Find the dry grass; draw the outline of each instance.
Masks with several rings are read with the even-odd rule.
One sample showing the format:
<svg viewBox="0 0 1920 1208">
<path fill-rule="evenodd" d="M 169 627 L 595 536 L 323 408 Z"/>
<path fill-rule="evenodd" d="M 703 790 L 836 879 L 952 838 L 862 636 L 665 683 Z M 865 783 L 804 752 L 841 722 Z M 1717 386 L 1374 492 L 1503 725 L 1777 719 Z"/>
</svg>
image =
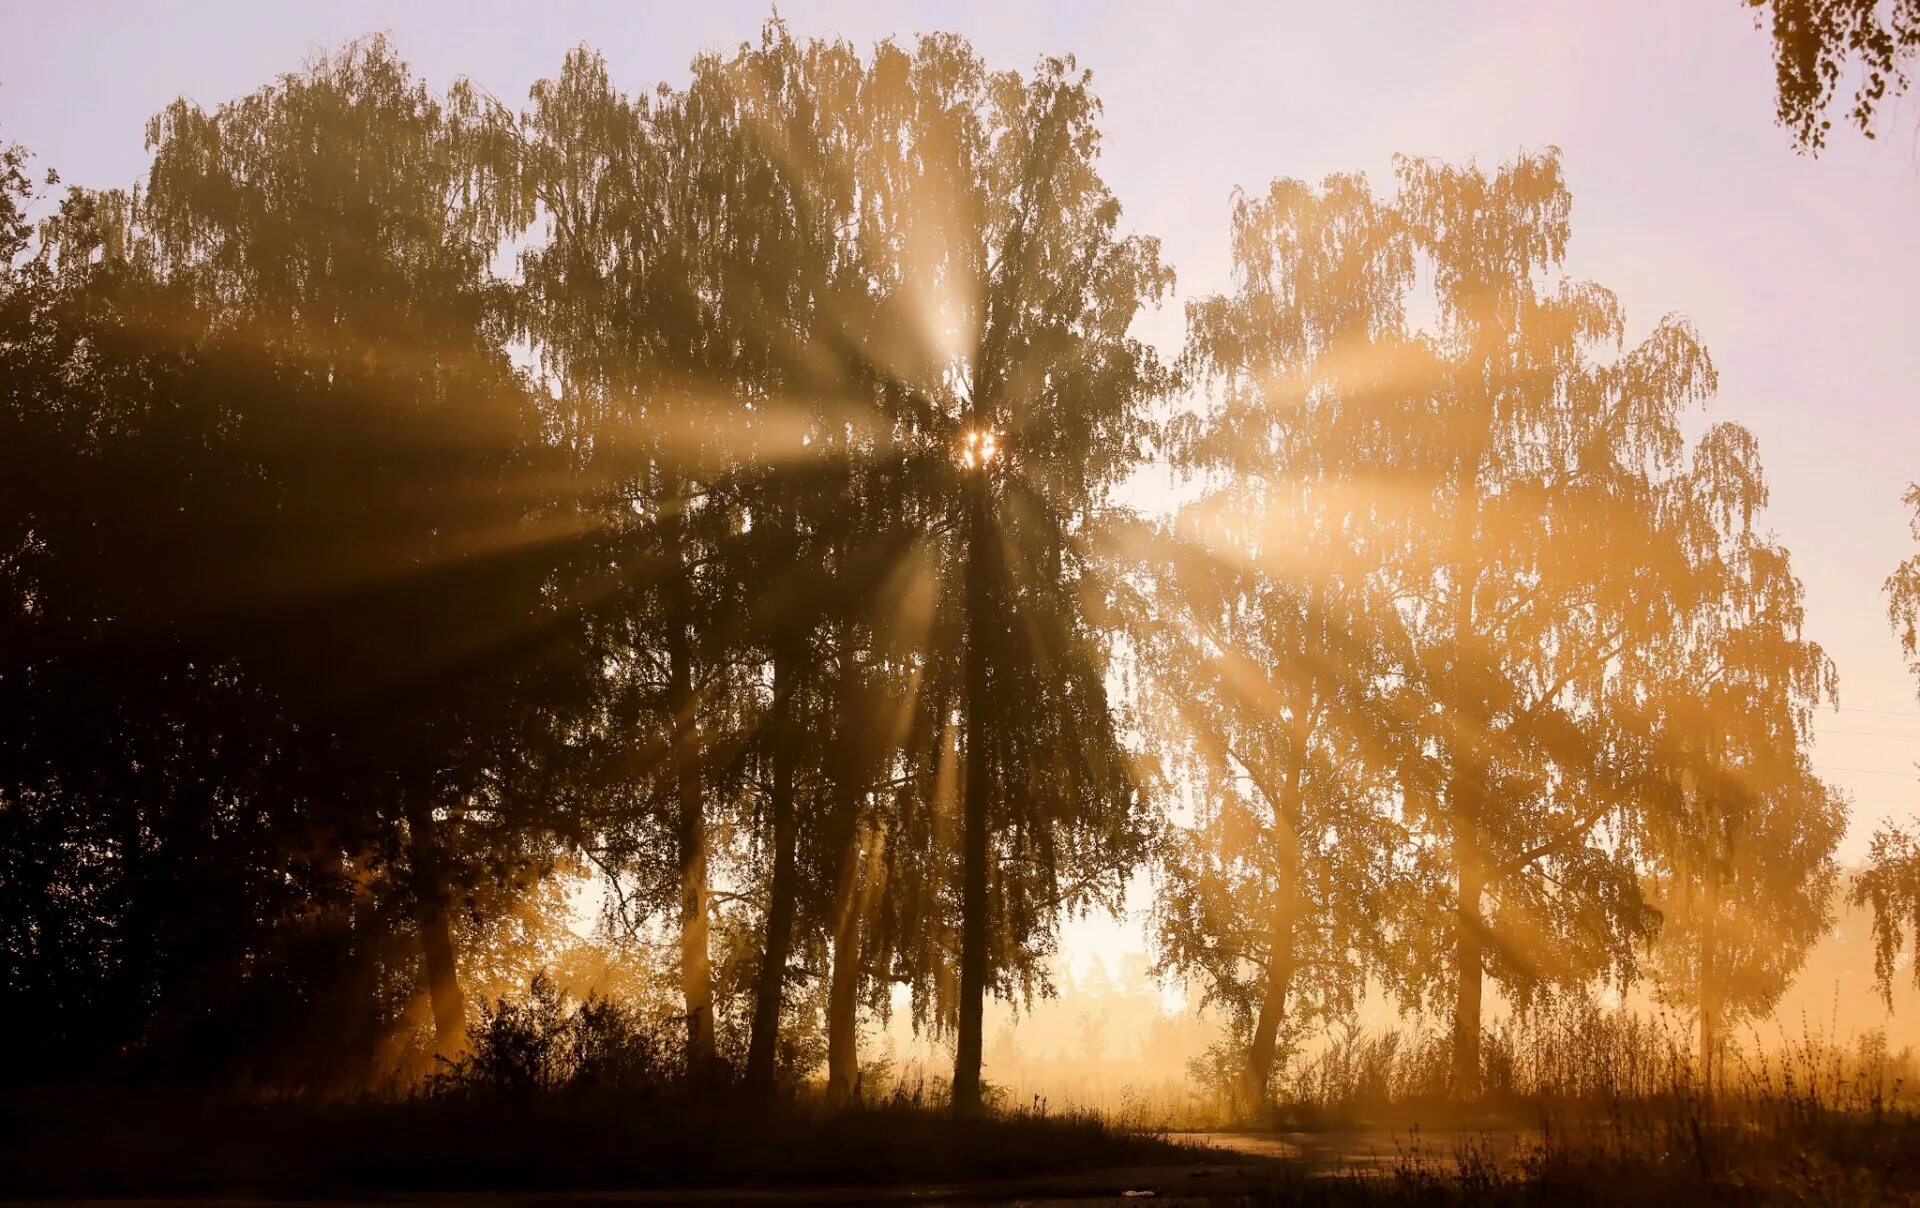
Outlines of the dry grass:
<svg viewBox="0 0 1920 1208">
<path fill-rule="evenodd" d="M 1920 1103 L 1913 1051 L 1890 1052 L 1881 1032 L 1838 1040 L 1801 1021 L 1799 1036 L 1749 1034 L 1728 1052 L 1709 1094 L 1685 1031 L 1662 1017 L 1578 1006 L 1543 1012 L 1490 1031 L 1485 1040 L 1486 1095 L 1469 1105 L 1447 1097 L 1448 1050 L 1433 1031 L 1344 1032 L 1283 1073 L 1275 1105 L 1241 1127 L 1377 1129 L 1387 1151 L 1385 1161 L 1318 1170 L 1276 1170 L 1271 1191 L 1252 1203 L 1353 1204 L 1920 1204 Z"/>
</svg>

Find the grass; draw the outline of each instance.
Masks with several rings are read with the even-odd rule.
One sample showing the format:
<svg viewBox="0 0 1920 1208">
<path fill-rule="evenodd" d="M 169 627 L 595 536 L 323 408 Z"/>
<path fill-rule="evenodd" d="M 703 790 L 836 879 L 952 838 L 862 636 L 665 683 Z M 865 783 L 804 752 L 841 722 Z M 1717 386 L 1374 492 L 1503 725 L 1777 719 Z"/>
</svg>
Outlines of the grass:
<svg viewBox="0 0 1920 1208">
<path fill-rule="evenodd" d="M 394 1192 L 876 1185 L 998 1179 L 1044 1173 L 1215 1160 L 1220 1158 L 1152 1135 L 1122 1131 L 1089 1114 L 1043 1116 L 1020 1111 L 960 1121 L 940 1106 L 886 1103 L 832 1110 L 793 1102 L 776 1109 L 752 1109 L 725 1096 L 637 1102 L 547 1095 L 509 1100 L 443 1096 L 330 1103 L 256 1102 L 143 1094 L 69 1095 L 13 1096 L 0 1110 L 0 1187 L 13 1196 L 217 1195 L 222 1196 L 323 1196 Z"/>
<path fill-rule="evenodd" d="M 687 1077 L 676 1032 L 619 1003 L 595 997 L 575 1002 L 538 979 L 525 997 L 493 1003 L 480 1014 L 465 1057 L 413 1088 L 341 1098 L 68 1088 L 16 1089 L 0 1096 L 0 1196 L 216 1195 L 221 1196 L 345 1196 L 398 1192 L 509 1191 L 925 1184 L 1220 1159 L 1217 1155 L 1087 1112 L 1053 1113 L 1038 1105 L 956 1120 L 939 1081 L 896 1082 L 888 1091 L 836 1109 L 796 1081 L 773 1103 L 742 1094 L 725 1063 L 698 1080 Z"/>
<path fill-rule="evenodd" d="M 1380 1167 L 1315 1173 L 1297 1169 L 1277 1170 L 1267 1188 L 1242 1201 L 1251 1204 L 1367 1205 L 1552 1204 L 1557 1208 L 1624 1203 L 1639 1205 L 1920 1204 L 1920 1125 L 1910 1116 L 1898 1118 L 1824 1114 L 1812 1118 L 1763 1112 L 1682 1109 L 1666 1113 L 1624 1113 L 1609 1119 L 1587 1118 L 1559 1128 L 1547 1127 L 1506 1149 L 1490 1137 L 1469 1137 L 1440 1147 L 1410 1139 Z"/>
<path fill-rule="evenodd" d="M 1709 1095 L 1683 1033 L 1658 1017 L 1572 1007 L 1506 1025 L 1486 1037 L 1485 1095 L 1469 1106 L 1445 1098 L 1445 1047 L 1426 1034 L 1344 1034 L 1279 1078 L 1277 1103 L 1258 1123 L 1264 1127 L 1384 1129 L 1393 1138 L 1382 1161 L 1313 1172 L 1302 1168 L 1276 1170 L 1269 1190 L 1246 1201 L 1255 1204 L 1639 1204 L 1920 1204 L 1920 1101 L 1915 1101 L 1912 1052 L 1891 1052 L 1877 1032 L 1843 1044 L 1821 1036 L 1803 1021 L 1800 1038 L 1729 1050 Z"/>
<path fill-rule="evenodd" d="M 677 1037 L 602 999 L 575 1003 L 542 986 L 524 1000 L 498 1003 L 482 1015 L 466 1058 L 412 1090 L 347 1098 L 65 1087 L 0 1093 L 0 1196 L 179 1195 L 301 1197 L 427 1192 L 930 1186 L 1159 1167 L 1160 1202 L 1355 1204 L 1920 1204 L 1920 1103 L 1912 1096 L 1914 1058 L 1873 1035 L 1841 1045 L 1804 1028 L 1800 1040 L 1731 1052 L 1708 1095 L 1681 1031 L 1660 1020 L 1580 1006 L 1538 1012 L 1487 1033 L 1482 1096 L 1464 1104 L 1448 1097 L 1446 1045 L 1430 1032 L 1341 1033 L 1286 1065 L 1270 1107 L 1232 1119 L 1229 1105 L 1124 1100 L 1114 1111 L 1051 1111 L 1039 1095 L 979 1118 L 955 1119 L 939 1080 L 900 1080 L 852 1105 L 831 1108 L 798 1077 L 774 1104 L 741 1095 L 724 1070 L 695 1086 L 680 1065 Z M 1345 1130 L 1336 1160 L 1269 1164 L 1252 1177 L 1195 1179 L 1191 1168 L 1235 1160 L 1232 1154 L 1182 1143 L 1171 1127 L 1228 1124 L 1263 1130 Z"/>
</svg>

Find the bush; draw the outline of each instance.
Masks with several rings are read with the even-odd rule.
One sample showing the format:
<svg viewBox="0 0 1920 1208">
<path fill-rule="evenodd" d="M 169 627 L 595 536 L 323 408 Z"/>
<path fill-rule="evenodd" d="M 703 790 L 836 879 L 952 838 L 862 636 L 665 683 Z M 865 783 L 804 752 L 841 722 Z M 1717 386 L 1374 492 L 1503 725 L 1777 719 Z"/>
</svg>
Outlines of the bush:
<svg viewBox="0 0 1920 1208">
<path fill-rule="evenodd" d="M 430 1094 L 518 1097 L 547 1094 L 653 1097 L 682 1082 L 683 1066 L 680 1047 L 664 1025 L 646 1020 L 635 1008 L 595 993 L 571 1003 L 544 973 L 534 978 L 524 998 L 500 998 L 482 1008 L 478 1022 L 469 1029 L 469 1051 L 446 1067 L 430 1086 Z"/>
</svg>

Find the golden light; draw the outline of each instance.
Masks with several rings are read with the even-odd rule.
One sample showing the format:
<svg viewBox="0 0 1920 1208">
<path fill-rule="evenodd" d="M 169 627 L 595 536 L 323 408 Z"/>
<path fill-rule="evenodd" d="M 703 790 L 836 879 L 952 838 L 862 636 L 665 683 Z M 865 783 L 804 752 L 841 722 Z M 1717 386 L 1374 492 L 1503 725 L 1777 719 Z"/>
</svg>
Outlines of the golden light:
<svg viewBox="0 0 1920 1208">
<path fill-rule="evenodd" d="M 998 457 L 998 435 L 989 430 L 976 430 L 967 433 L 963 442 L 960 457 L 963 466 L 967 469 L 987 466 Z"/>
</svg>

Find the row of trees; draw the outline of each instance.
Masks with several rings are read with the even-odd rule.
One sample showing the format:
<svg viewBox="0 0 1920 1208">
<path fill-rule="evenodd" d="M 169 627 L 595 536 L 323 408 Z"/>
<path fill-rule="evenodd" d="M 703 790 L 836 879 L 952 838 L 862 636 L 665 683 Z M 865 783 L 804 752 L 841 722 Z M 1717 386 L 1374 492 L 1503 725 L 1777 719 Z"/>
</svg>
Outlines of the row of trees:
<svg viewBox="0 0 1920 1208">
<path fill-rule="evenodd" d="M 992 73 L 954 37 L 860 57 L 845 44 L 798 44 L 776 23 L 757 47 L 697 61 L 687 87 L 627 96 L 583 50 L 517 114 L 464 85 L 435 98 L 377 38 L 211 113 L 178 102 L 152 123 L 150 179 L 133 193 L 71 191 L 35 238 L 26 225 L 31 182 L 15 157 L 6 291 L 7 611 L 6 904 L 9 995 L 44 1028 L 48 1058 L 123 1049 L 250 1062 L 311 1047 L 232 1031 L 232 1016 L 279 1021 L 300 1037 L 362 1037 L 361 1061 L 315 1052 L 315 1069 L 369 1069 L 418 963 L 441 1052 L 461 1042 L 461 939 L 563 861 L 583 855 L 611 877 L 613 922 L 637 930 L 672 919 L 690 1069 L 705 1078 L 721 1057 L 716 997 L 745 1001 L 745 1080 L 771 1090 L 797 964 L 822 973 L 834 1086 L 852 1084 L 858 1007 L 908 983 L 917 1021 L 958 1031 L 957 1096 L 976 1099 L 982 994 L 1034 986 L 1061 908 L 1108 897 L 1143 857 L 1148 818 L 1107 700 L 1106 659 L 1081 586 L 1108 493 L 1146 453 L 1146 407 L 1170 377 L 1129 326 L 1171 283 L 1152 242 L 1117 233 L 1118 208 L 1095 171 L 1097 104 L 1071 61 L 1046 61 L 1030 79 Z"/>
<path fill-rule="evenodd" d="M 0 217 L 0 984 L 31 1069 L 90 1062 L 317 1087 L 372 1080 L 422 998 L 442 1053 L 463 1035 L 462 971 L 532 889 L 580 862 L 603 873 L 612 932 L 668 941 L 690 1077 L 734 1066 L 757 1093 L 824 1054 L 833 1095 L 854 1088 L 859 1020 L 906 987 L 915 1024 L 953 1037 L 957 1103 L 978 1104 L 983 996 L 1039 993 L 1062 915 L 1119 903 L 1131 873 L 1158 868 L 1161 954 L 1229 1012 L 1256 1091 L 1288 1045 L 1349 1008 L 1369 979 L 1454 1019 L 1457 1087 L 1475 1088 L 1485 981 L 1521 1003 L 1647 972 L 1698 1013 L 1706 1053 L 1729 1019 L 1771 1003 L 1824 921 L 1843 806 L 1806 765 L 1809 715 L 1834 689 L 1785 554 L 1755 523 L 1766 492 L 1751 435 L 1725 423 L 1688 440 L 1683 413 L 1713 392 L 1712 363 L 1687 324 L 1668 319 L 1635 346 L 1609 293 L 1562 276 L 1571 204 L 1552 151 L 1489 170 L 1403 159 L 1391 198 L 1356 177 L 1276 185 L 1235 205 L 1233 290 L 1191 305 L 1186 353 L 1169 365 L 1130 332 L 1173 282 L 1153 240 L 1127 234 L 1098 170 L 1099 104 L 1071 59 L 995 74 L 954 36 L 861 53 L 769 24 L 758 44 L 697 60 L 686 85 L 626 94 L 581 50 L 516 113 L 466 83 L 436 97 L 376 38 L 209 113 L 179 101 L 151 123 L 152 172 L 135 191 L 51 195 L 9 151 Z M 1189 476 L 1194 502 L 1160 523 L 1121 508 L 1117 488 L 1156 455 Z"/>
<path fill-rule="evenodd" d="M 1201 976 L 1242 1026 L 1252 1089 L 1263 1088 L 1282 1034 L 1295 1038 L 1351 1010 L 1371 973 L 1402 1000 L 1452 1013 L 1457 1087 L 1477 1085 L 1484 979 L 1518 1000 L 1635 976 L 1648 949 L 1661 992 L 1695 1011 L 1709 1062 L 1727 1018 L 1769 1009 L 1825 923 L 1845 807 L 1806 762 L 1812 710 L 1835 691 L 1831 665 L 1802 632 L 1801 590 L 1784 551 L 1754 527 L 1766 490 L 1752 435 L 1727 423 L 1685 440 L 1682 413 L 1713 391 L 1713 367 L 1690 327 L 1670 318 L 1634 347 L 1610 293 L 1558 277 L 1570 207 L 1554 156 L 1525 158 L 1494 174 L 1402 160 L 1397 197 L 1381 200 L 1358 178 L 1335 178 L 1318 190 L 1287 181 L 1235 208 L 1235 291 L 1192 305 L 1187 362 L 1212 401 L 1174 420 L 1168 455 L 1206 487 L 1161 533 L 1142 586 L 1141 665 L 1161 715 L 1182 718 L 1161 739 L 1194 796 L 1194 821 L 1170 852 L 1159 927 L 1168 966 Z M 1430 282 L 1438 299 L 1433 325 L 1415 330 L 1408 318 L 1414 282 Z"/>
</svg>

